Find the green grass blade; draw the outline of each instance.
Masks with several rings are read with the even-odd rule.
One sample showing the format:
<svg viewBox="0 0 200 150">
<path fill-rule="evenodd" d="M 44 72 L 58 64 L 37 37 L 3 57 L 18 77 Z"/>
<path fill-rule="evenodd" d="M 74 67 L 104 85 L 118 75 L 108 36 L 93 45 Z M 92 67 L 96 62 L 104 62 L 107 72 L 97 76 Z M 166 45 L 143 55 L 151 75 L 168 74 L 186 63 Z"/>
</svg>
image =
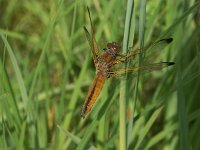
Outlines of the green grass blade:
<svg viewBox="0 0 200 150">
<path fill-rule="evenodd" d="M 200 2 L 196 2 L 195 4 L 186 11 L 184 12 L 180 18 L 176 19 L 176 21 L 163 33 L 158 37 L 161 39 L 165 37 L 166 37 L 170 36 L 173 32 L 175 28 L 176 30 L 177 25 L 183 21 L 185 18 L 186 20 L 186 16 L 187 18 L 189 14 L 193 12 L 200 6 Z"/>
<path fill-rule="evenodd" d="M 150 129 L 155 121 L 157 119 L 161 112 L 163 108 L 164 107 L 161 107 L 157 109 L 152 115 L 149 119 L 144 127 L 143 127 L 141 132 L 139 138 L 135 147 L 135 149 L 139 149 L 141 145 L 142 142 Z"/>
<path fill-rule="evenodd" d="M 123 79 L 120 83 L 120 90 L 119 107 L 120 107 L 119 110 L 120 123 L 119 130 L 120 131 L 119 138 L 119 149 L 121 149 L 122 150 L 127 148 L 126 133 L 126 81 L 124 80 Z M 129 42 L 130 31 L 131 25 L 131 21 L 133 9 L 134 4 L 132 0 L 129 0 L 127 3 L 127 9 L 125 23 L 124 35 L 123 44 L 123 49 L 122 47 L 123 53 L 127 53 L 128 46 Z"/>
<path fill-rule="evenodd" d="M 16 76 L 20 90 L 21 96 L 24 104 L 23 104 L 25 108 L 28 108 L 27 104 L 28 100 L 27 90 L 25 86 L 24 80 L 23 78 L 20 70 L 16 59 L 12 49 L 6 38 L 3 34 L 0 34 L 3 41 L 5 45 L 11 60 L 13 67 L 13 68 L 15 71 Z M 30 115 L 29 112 L 28 115 Z M 27 109 L 26 111 L 28 111 Z"/>
<path fill-rule="evenodd" d="M 89 140 L 92 134 L 95 130 L 98 123 L 97 119 L 96 121 L 95 119 L 87 129 L 83 138 L 77 148 L 77 150 L 88 149 L 86 147 Z"/>
<path fill-rule="evenodd" d="M 179 123 L 180 129 L 179 134 L 180 132 L 180 149 L 184 150 L 188 150 L 189 148 L 188 130 L 187 118 L 186 109 L 186 101 L 184 95 L 183 87 L 183 83 L 180 65 L 178 65 L 177 72 L 177 93 L 178 107 Z M 179 63 L 181 60 L 179 56 L 179 58 Z M 179 64 L 181 64 L 180 62 Z"/>
</svg>

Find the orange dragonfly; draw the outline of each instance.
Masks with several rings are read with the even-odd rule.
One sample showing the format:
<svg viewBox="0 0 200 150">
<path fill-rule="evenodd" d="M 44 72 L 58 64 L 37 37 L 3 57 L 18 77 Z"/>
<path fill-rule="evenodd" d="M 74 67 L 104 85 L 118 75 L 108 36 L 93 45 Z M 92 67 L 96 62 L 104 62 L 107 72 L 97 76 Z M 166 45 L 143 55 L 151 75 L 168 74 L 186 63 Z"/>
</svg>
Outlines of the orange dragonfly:
<svg viewBox="0 0 200 150">
<path fill-rule="evenodd" d="M 145 70 L 149 71 L 154 70 L 159 70 L 165 67 L 170 66 L 174 64 L 174 62 L 163 62 L 157 63 L 141 66 L 126 68 L 122 68 L 117 70 L 113 68 L 115 65 L 121 63 L 125 63 L 129 58 L 133 58 L 137 56 L 138 54 L 143 53 L 147 50 L 147 48 L 139 50 L 133 50 L 129 51 L 126 55 L 119 54 L 120 48 L 121 48 L 116 42 L 108 43 L 106 48 L 104 48 L 102 53 L 100 56 L 99 51 L 97 44 L 94 33 L 93 26 L 89 9 L 87 7 L 89 16 L 91 28 L 91 36 L 85 26 L 84 28 L 87 40 L 88 40 L 90 47 L 92 51 L 93 60 L 95 65 L 96 71 L 96 75 L 94 80 L 90 88 L 87 96 L 84 103 L 82 110 L 81 116 L 84 118 L 90 111 L 97 98 L 99 95 L 106 80 L 112 77 L 120 76 L 127 73 L 131 72 L 135 72 L 141 70 Z M 173 39 L 171 38 L 167 38 L 169 39 L 164 39 L 160 40 L 153 44 L 154 46 L 157 45 L 165 45 L 171 43 Z"/>
</svg>

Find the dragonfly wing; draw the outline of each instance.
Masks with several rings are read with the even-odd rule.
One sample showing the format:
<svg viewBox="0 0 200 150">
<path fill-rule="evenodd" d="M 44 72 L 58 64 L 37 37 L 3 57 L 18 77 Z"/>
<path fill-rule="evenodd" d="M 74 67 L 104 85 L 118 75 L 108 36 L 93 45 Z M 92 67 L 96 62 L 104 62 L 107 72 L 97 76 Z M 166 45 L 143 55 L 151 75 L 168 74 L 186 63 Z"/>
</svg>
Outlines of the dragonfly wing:
<svg viewBox="0 0 200 150">
<path fill-rule="evenodd" d="M 123 75 L 127 73 L 136 73 L 138 71 L 143 71 L 141 72 L 145 71 L 149 72 L 157 70 L 162 70 L 160 69 L 176 64 L 173 62 L 160 62 L 162 63 L 157 63 L 141 66 L 133 67 L 129 68 L 125 68 L 113 71 L 109 71 L 108 73 L 109 77 L 115 77 Z"/>
<path fill-rule="evenodd" d="M 162 49 L 167 45 L 173 41 L 173 38 L 165 38 L 167 39 L 162 39 L 156 42 L 151 45 L 146 47 L 143 49 L 130 50 L 126 55 L 121 55 L 121 56 L 119 55 L 116 59 L 115 63 L 114 64 L 120 63 L 124 62 L 130 58 L 134 59 L 132 58 L 134 58 L 139 54 L 144 53 L 148 50 L 153 49 Z"/>
<path fill-rule="evenodd" d="M 99 51 L 95 37 L 93 26 L 90 13 L 88 6 L 87 8 L 89 16 L 89 18 L 91 26 L 91 29 L 92 37 L 85 26 L 84 29 L 86 36 L 87 39 L 91 48 L 94 62 L 94 63 L 96 67 L 97 61 L 97 59 L 99 55 Z"/>
<path fill-rule="evenodd" d="M 85 30 L 86 37 L 90 46 L 92 52 L 93 60 L 96 67 L 98 55 L 98 49 L 95 49 L 92 38 L 91 37 L 86 27 L 84 27 L 84 32 Z"/>
</svg>

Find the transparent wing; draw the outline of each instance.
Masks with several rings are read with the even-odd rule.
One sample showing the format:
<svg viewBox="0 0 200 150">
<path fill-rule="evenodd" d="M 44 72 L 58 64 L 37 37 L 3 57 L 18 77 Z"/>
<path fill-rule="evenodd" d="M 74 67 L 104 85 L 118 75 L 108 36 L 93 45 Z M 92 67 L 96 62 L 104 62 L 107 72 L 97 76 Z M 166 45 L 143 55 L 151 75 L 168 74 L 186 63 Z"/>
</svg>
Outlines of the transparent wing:
<svg viewBox="0 0 200 150">
<path fill-rule="evenodd" d="M 156 42 L 151 45 L 146 47 L 143 49 L 130 50 L 126 55 L 121 55 L 117 56 L 117 57 L 114 64 L 116 64 L 121 63 L 126 61 L 130 58 L 132 58 L 132 59 L 136 57 L 139 54 L 144 53 L 148 50 L 153 49 L 162 49 L 174 40 L 172 38 L 168 38 L 166 39 L 162 39 Z"/>
<path fill-rule="evenodd" d="M 88 12 L 91 26 L 91 28 L 92 38 L 86 27 L 84 27 L 84 29 L 86 36 L 87 39 L 91 48 L 94 62 L 95 66 L 97 65 L 97 59 L 99 55 L 99 51 L 95 37 L 94 32 L 93 26 L 90 13 L 88 6 L 87 8 Z"/>
<path fill-rule="evenodd" d="M 143 71 L 141 72 L 145 71 L 149 72 L 157 70 L 162 70 L 160 69 L 176 64 L 173 62 L 163 62 L 159 63 L 149 64 L 147 65 L 134 67 L 128 68 L 119 69 L 114 71 L 109 71 L 108 74 L 109 77 L 115 77 L 123 75 L 127 73 L 136 73 L 138 71 Z"/>
</svg>

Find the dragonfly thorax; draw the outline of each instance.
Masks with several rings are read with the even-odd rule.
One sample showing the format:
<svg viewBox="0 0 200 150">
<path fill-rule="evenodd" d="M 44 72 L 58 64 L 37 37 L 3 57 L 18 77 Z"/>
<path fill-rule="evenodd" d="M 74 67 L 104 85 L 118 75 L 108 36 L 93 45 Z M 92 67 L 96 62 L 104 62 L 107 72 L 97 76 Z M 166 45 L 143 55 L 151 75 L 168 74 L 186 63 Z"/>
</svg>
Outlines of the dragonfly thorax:
<svg viewBox="0 0 200 150">
<path fill-rule="evenodd" d="M 107 62 L 102 59 L 99 59 L 99 62 L 97 64 L 96 73 L 100 72 L 104 72 L 105 74 L 105 76 L 107 71 L 109 68 L 109 66 Z"/>
</svg>

